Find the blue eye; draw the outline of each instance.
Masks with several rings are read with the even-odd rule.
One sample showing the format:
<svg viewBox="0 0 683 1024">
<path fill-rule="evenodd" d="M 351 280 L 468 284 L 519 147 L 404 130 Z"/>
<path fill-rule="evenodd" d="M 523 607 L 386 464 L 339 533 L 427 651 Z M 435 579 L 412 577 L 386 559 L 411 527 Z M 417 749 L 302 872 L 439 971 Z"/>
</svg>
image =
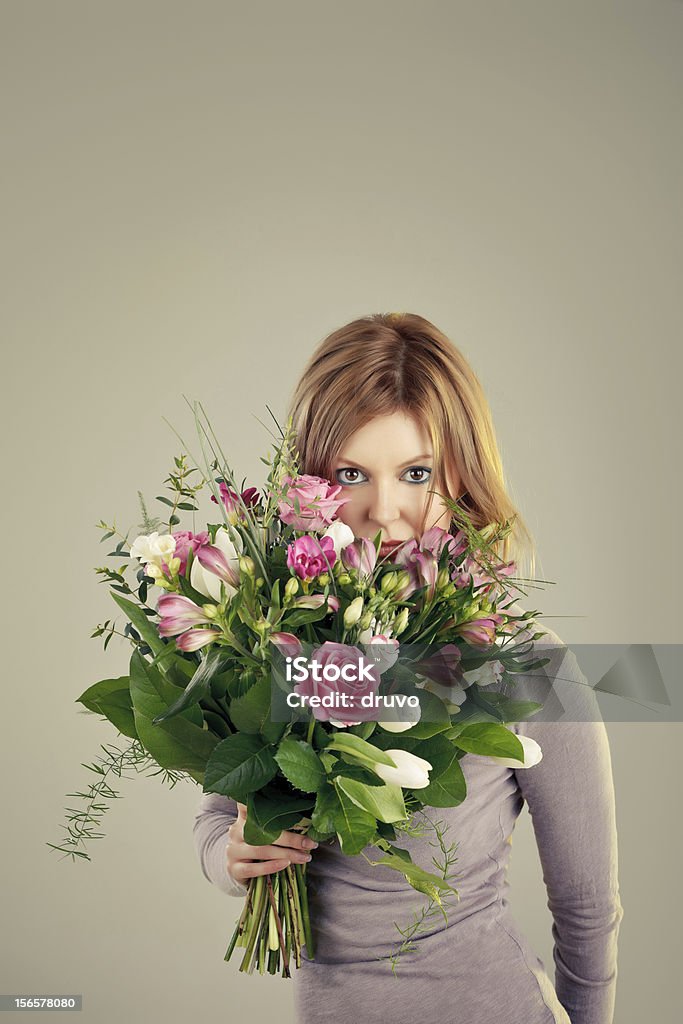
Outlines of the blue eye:
<svg viewBox="0 0 683 1024">
<path fill-rule="evenodd" d="M 364 475 L 358 468 L 346 467 L 336 471 L 336 481 L 344 486 L 352 486 L 362 481 L 356 480 L 341 479 L 341 474 L 347 473 Z M 430 467 L 425 467 L 415 466 L 409 468 L 406 473 L 417 473 L 427 474 L 420 479 L 405 480 L 405 482 L 413 484 L 422 484 L 427 482 L 431 475 L 432 471 Z"/>
</svg>

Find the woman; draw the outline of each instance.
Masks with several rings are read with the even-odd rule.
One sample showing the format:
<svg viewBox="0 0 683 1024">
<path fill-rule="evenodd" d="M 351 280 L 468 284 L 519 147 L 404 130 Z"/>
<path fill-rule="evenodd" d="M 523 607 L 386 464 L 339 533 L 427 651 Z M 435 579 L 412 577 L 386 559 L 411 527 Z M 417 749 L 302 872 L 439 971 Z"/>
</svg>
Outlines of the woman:
<svg viewBox="0 0 683 1024">
<path fill-rule="evenodd" d="M 400 956 L 396 975 L 382 959 L 394 953 L 402 938 L 395 925 L 406 926 L 426 903 L 394 870 L 342 855 L 337 839 L 309 851 L 301 837 L 287 830 L 271 846 L 251 847 L 243 839 L 245 807 L 216 794 L 203 795 L 195 823 L 195 841 L 204 875 L 227 894 L 244 895 L 248 878 L 306 860 L 317 945 L 315 959 L 294 972 L 297 1019 L 306 1024 L 420 1020 L 429 1024 L 612 1024 L 615 992 L 617 935 L 623 912 L 619 898 L 614 797 L 608 740 L 589 688 L 574 687 L 586 705 L 573 721 L 524 721 L 513 731 L 537 739 L 544 756 L 534 767 L 511 768 L 468 754 L 461 761 L 469 795 L 458 808 L 439 808 L 436 817 L 449 827 L 446 840 L 458 842 L 454 882 L 460 897 L 448 912 L 448 924 L 438 915 L 413 937 L 417 950 Z M 384 555 L 434 525 L 449 529 L 451 516 L 438 493 L 455 498 L 479 527 L 511 518 L 516 512 L 508 496 L 488 406 L 479 382 L 463 356 L 435 326 L 417 315 L 379 314 L 356 320 L 329 336 L 313 354 L 291 401 L 303 471 L 340 483 L 348 500 L 338 515 L 359 536 L 373 537 L 381 530 Z M 553 918 L 555 986 L 517 925 L 508 908 L 506 872 L 515 822 L 526 800 L 531 814 Z M 529 550 L 528 575 L 533 576 L 533 544 L 518 514 L 514 532 L 503 541 L 499 556 L 518 562 L 524 546 Z M 429 868 L 436 853 L 429 836 L 400 838 L 415 862 Z M 585 683 L 575 659 L 570 655 L 570 677 Z M 545 643 L 562 645 L 557 635 L 543 625 Z"/>
</svg>

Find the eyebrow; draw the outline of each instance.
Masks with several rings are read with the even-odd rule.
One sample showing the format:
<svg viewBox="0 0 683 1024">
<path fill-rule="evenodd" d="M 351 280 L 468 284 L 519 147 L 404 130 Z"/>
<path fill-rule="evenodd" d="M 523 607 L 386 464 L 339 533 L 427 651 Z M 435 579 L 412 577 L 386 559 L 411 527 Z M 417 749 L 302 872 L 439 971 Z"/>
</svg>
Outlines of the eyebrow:
<svg viewBox="0 0 683 1024">
<path fill-rule="evenodd" d="M 432 454 L 427 453 L 423 453 L 405 462 L 400 464 L 398 468 L 402 468 L 406 466 L 409 466 L 422 459 L 431 459 L 433 458 Z M 359 468 L 364 472 L 369 472 L 361 464 L 351 459 L 344 456 L 340 456 L 337 461 L 349 463 L 352 466 Z"/>
</svg>

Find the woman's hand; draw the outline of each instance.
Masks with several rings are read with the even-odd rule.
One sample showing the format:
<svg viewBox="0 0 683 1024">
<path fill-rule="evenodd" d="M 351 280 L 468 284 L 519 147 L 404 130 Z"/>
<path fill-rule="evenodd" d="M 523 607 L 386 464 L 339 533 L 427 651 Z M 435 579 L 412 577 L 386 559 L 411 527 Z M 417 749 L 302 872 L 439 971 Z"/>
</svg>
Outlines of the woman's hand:
<svg viewBox="0 0 683 1024">
<path fill-rule="evenodd" d="M 272 845 L 251 845 L 245 842 L 243 833 L 247 812 L 247 806 L 237 802 L 238 816 L 228 830 L 228 839 L 226 851 L 228 872 L 234 880 L 245 884 L 251 877 L 275 872 L 286 867 L 289 863 L 304 863 L 311 860 L 311 855 L 308 851 L 318 846 L 318 843 L 296 832 L 283 830 Z"/>
</svg>

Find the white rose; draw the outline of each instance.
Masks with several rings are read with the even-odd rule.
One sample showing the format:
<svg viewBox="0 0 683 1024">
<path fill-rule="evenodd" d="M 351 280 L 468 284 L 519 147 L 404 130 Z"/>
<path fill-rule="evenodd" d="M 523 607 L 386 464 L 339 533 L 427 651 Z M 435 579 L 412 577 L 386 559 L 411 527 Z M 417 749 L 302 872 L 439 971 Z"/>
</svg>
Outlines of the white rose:
<svg viewBox="0 0 683 1024">
<path fill-rule="evenodd" d="M 162 561 L 168 563 L 175 551 L 176 545 L 175 539 L 170 533 L 161 535 L 156 531 L 148 535 L 141 534 L 134 540 L 130 550 L 130 556 L 138 559 L 142 562 L 154 564 L 161 568 Z"/>
<path fill-rule="evenodd" d="M 323 537 L 328 536 L 332 539 L 337 558 L 339 558 L 341 551 L 355 540 L 353 532 L 348 525 L 340 521 L 335 521 L 326 529 L 322 535 Z"/>
<path fill-rule="evenodd" d="M 420 789 L 429 785 L 429 777 L 428 773 L 432 768 L 431 763 L 407 751 L 399 749 L 389 749 L 384 752 L 390 756 L 397 767 L 376 763 L 372 768 L 386 783 L 393 784 L 412 789 Z"/>
</svg>

